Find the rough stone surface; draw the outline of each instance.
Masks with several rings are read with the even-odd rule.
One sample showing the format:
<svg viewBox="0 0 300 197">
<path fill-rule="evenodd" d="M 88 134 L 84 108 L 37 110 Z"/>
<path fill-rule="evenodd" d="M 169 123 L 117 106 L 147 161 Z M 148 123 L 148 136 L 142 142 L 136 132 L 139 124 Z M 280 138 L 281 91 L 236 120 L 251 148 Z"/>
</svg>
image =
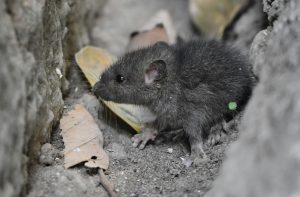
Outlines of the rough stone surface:
<svg viewBox="0 0 300 197">
<path fill-rule="evenodd" d="M 88 37 L 88 29 L 93 21 L 94 15 L 99 9 L 103 1 L 99 0 L 88 1 L 90 3 L 78 3 L 77 1 L 57 0 L 53 1 L 37 0 L 20 1 L 12 0 L 0 2 L 0 87 L 1 91 L 0 102 L 0 186 L 0 196 L 16 196 L 20 194 L 27 178 L 27 161 L 33 163 L 37 161 L 37 157 L 41 144 L 50 140 L 50 132 L 57 123 L 60 118 L 63 107 L 63 102 L 61 88 L 64 84 L 65 80 L 64 74 L 65 56 L 63 52 L 65 44 L 69 41 L 65 36 L 69 37 L 72 32 L 68 33 L 68 25 L 72 14 L 78 14 L 83 19 L 77 19 L 77 23 L 82 23 L 86 24 L 76 28 L 71 27 L 70 30 L 81 32 L 74 36 L 74 41 L 82 40 L 81 37 Z M 76 7 L 78 12 L 74 13 L 74 7 Z M 64 77 L 60 77 L 59 73 L 62 73 Z M 81 47 L 83 42 L 80 42 L 79 47 Z M 88 25 L 85 20 L 89 20 Z"/>
<path fill-rule="evenodd" d="M 0 115 L 0 156 L 1 160 L 0 165 L 0 196 L 12 196 L 16 191 L 20 191 L 21 186 L 24 182 L 23 176 L 19 176 L 22 174 L 22 155 L 25 121 L 25 78 L 23 77 L 25 70 L 23 57 L 21 49 L 19 47 L 12 20 L 6 11 L 7 7 L 2 0 L 0 3 L 0 22 L 1 26 L 5 26 L 5 28 L 0 28 L 0 56 L 1 60 L 0 67 L 0 88 L 1 90 L 0 105 L 1 110 Z"/>
<path fill-rule="evenodd" d="M 102 196 L 106 197 L 108 196 L 102 187 L 99 187 L 99 178 L 97 174 L 97 170 L 95 171 L 83 168 L 77 168 L 66 170 L 62 165 L 62 161 L 57 161 L 55 166 L 47 166 L 45 167 L 41 166 L 37 166 L 36 170 L 44 172 L 38 176 L 30 177 L 29 181 L 35 182 L 34 188 L 30 190 L 27 196 L 30 197 L 69 197 Z M 60 165 L 56 164 L 60 163 Z M 30 179 L 34 178 L 34 180 Z"/>
<path fill-rule="evenodd" d="M 57 160 L 60 159 L 61 156 L 59 151 L 49 143 L 45 143 L 41 148 L 41 151 L 39 159 L 39 163 L 47 166 L 52 165 L 56 159 Z"/>
<path fill-rule="evenodd" d="M 250 51 L 249 53 L 250 59 L 252 63 L 253 69 L 254 74 L 258 77 L 262 70 L 264 63 L 265 51 L 267 43 L 268 35 L 270 34 L 270 30 L 266 29 L 261 31 L 260 31 L 255 37 L 251 45 Z"/>
<path fill-rule="evenodd" d="M 273 22 L 273 27 L 268 34 L 266 41 L 263 55 L 257 57 L 262 71 L 259 73 L 260 81 L 246 110 L 242 122 L 240 139 L 230 148 L 220 176 L 216 181 L 213 188 L 208 196 L 218 197 L 259 196 L 274 197 L 287 196 L 300 196 L 300 178 L 299 174 L 300 168 L 300 159 L 299 155 L 300 149 L 300 128 L 299 124 L 300 116 L 300 56 L 300 2 L 297 0 L 291 0 L 283 6 L 283 1 L 272 1 L 264 0 L 264 6 L 272 23 L 275 10 L 279 18 Z"/>
<path fill-rule="evenodd" d="M 268 18 L 271 22 L 277 18 L 279 16 L 285 5 L 289 0 L 263 0 L 264 12 L 266 12 L 268 14 Z"/>
</svg>

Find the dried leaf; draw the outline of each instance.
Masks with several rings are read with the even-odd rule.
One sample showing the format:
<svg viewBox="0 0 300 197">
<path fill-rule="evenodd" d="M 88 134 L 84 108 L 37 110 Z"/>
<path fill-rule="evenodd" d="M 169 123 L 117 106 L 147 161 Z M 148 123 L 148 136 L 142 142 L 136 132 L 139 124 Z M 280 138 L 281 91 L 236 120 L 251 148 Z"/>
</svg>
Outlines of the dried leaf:
<svg viewBox="0 0 300 197">
<path fill-rule="evenodd" d="M 67 115 L 63 116 L 60 122 L 60 126 L 65 146 L 64 154 L 65 158 L 64 168 L 68 168 L 83 162 L 85 162 L 85 166 L 93 168 L 100 167 L 98 168 L 106 169 L 108 168 L 109 160 L 107 155 L 103 149 L 103 138 L 102 133 L 93 118 L 83 105 L 77 103 L 73 110 L 69 111 Z"/>
<path fill-rule="evenodd" d="M 139 133 L 142 129 L 143 124 L 147 123 L 152 122 L 156 119 L 156 117 L 148 108 L 141 106 L 136 105 L 120 104 L 116 104 L 118 103 L 104 101 L 105 104 L 116 114 L 136 131 Z"/>
<path fill-rule="evenodd" d="M 77 63 L 82 71 L 92 87 L 94 84 L 98 81 L 101 74 L 113 63 L 116 58 L 103 49 L 95 47 L 89 46 L 83 47 L 80 51 L 75 54 L 75 58 Z"/>
</svg>

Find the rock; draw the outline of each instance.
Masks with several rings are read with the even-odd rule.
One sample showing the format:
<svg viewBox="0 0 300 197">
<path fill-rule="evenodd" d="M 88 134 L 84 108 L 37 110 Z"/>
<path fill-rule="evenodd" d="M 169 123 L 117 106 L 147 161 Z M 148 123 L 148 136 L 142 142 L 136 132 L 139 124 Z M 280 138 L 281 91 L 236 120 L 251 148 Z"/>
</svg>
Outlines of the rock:
<svg viewBox="0 0 300 197">
<path fill-rule="evenodd" d="M 98 177 L 93 178 L 89 175 L 82 174 L 82 173 L 75 169 L 70 169 L 66 171 L 63 167 L 59 166 L 55 166 L 47 167 L 37 166 L 38 170 L 42 170 L 43 172 L 33 178 L 37 179 L 33 181 L 35 181 L 34 189 L 31 189 L 26 196 L 30 197 L 45 196 L 66 197 L 89 196 L 97 196 L 97 194 L 101 196 L 107 196 L 101 187 L 97 187 L 97 189 L 90 189 L 97 186 L 95 185 L 98 184 Z"/>
<path fill-rule="evenodd" d="M 278 17 L 285 6 L 285 4 L 289 1 L 287 0 L 263 0 L 264 12 L 266 12 L 268 16 L 269 21 L 273 21 L 274 20 Z"/>
<path fill-rule="evenodd" d="M 263 62 L 263 57 L 265 56 L 265 52 L 268 36 L 270 32 L 270 30 L 266 29 L 261 31 L 255 36 L 255 37 L 251 45 L 250 51 L 249 53 L 250 59 L 252 63 L 253 67 L 253 71 L 255 75 L 255 76 L 259 78 L 259 74 L 260 74 L 264 65 Z"/>
<path fill-rule="evenodd" d="M 59 151 L 53 147 L 50 143 L 48 143 L 44 144 L 41 148 L 41 153 L 39 158 L 39 162 L 42 164 L 47 165 L 52 165 L 57 157 L 59 156 Z"/>
<path fill-rule="evenodd" d="M 300 127 L 299 123 L 300 117 L 300 55 L 300 3 L 298 0 L 282 1 L 274 1 L 264 0 L 264 10 L 266 10 L 270 21 L 273 27 L 268 34 L 265 43 L 261 43 L 264 53 L 256 56 L 258 64 L 261 70 L 259 74 L 260 80 L 246 109 L 245 114 L 242 120 L 240 139 L 232 145 L 228 152 L 226 160 L 221 170 L 220 175 L 215 181 L 213 189 L 209 192 L 208 197 L 234 197 L 243 196 L 248 197 L 252 196 L 279 197 L 283 196 L 287 197 L 296 196 L 300 196 L 300 178 L 299 174 L 300 168 L 300 159 L 299 155 L 300 149 Z M 279 18 L 274 21 L 274 9 Z"/>
<path fill-rule="evenodd" d="M 1 60 L 0 67 L 0 87 L 1 91 L 0 102 L 0 160 L 0 180 L 1 184 L 0 191 L 0 195 L 5 197 L 8 196 L 12 196 L 16 193 L 19 193 L 21 189 L 21 185 L 25 182 L 24 177 L 20 175 L 22 172 L 22 152 L 24 140 L 25 124 L 25 100 L 26 96 L 25 81 L 23 74 L 25 71 L 26 66 L 30 66 L 32 62 L 24 62 L 22 51 L 19 47 L 16 35 L 14 29 L 14 25 L 12 19 L 6 12 L 7 6 L 2 0 L 0 3 L 0 25 L 2 26 L 0 29 L 0 56 Z"/>
<path fill-rule="evenodd" d="M 57 125 L 63 109 L 62 88 L 66 82 L 65 77 L 65 66 L 70 53 L 68 51 L 75 48 L 74 44 L 81 48 L 83 43 L 89 43 L 89 32 L 96 14 L 100 9 L 104 0 L 92 0 L 88 2 L 78 2 L 74 0 L 48 1 L 42 0 L 20 1 L 0 1 L 0 57 L 1 61 L 0 70 L 0 87 L 1 91 L 0 102 L 0 176 L 0 196 L 17 196 L 21 193 L 23 186 L 26 182 L 27 157 L 30 164 L 38 162 L 38 153 L 42 144 L 50 140 L 50 133 L 53 127 Z M 74 21 L 70 20 L 76 16 L 82 17 Z M 58 69 L 61 73 L 62 77 L 56 73 Z M 77 23 L 84 24 L 76 26 Z"/>
</svg>

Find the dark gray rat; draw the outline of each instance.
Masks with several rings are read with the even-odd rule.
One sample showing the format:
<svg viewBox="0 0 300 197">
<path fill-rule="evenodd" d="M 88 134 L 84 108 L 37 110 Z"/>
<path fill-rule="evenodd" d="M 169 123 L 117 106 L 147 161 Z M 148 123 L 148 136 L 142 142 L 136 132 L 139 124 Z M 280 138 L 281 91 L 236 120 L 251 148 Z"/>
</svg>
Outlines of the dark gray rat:
<svg viewBox="0 0 300 197">
<path fill-rule="evenodd" d="M 191 158 L 194 160 L 205 156 L 203 149 L 203 139 L 208 137 L 214 126 L 219 124 L 226 119 L 230 119 L 244 107 L 250 97 L 254 82 L 254 78 L 250 68 L 251 67 L 246 57 L 242 55 L 239 51 L 227 45 L 220 41 L 199 41 L 181 42 L 174 45 L 169 45 L 163 42 L 159 42 L 151 46 L 133 51 L 126 54 L 104 72 L 100 79 L 93 88 L 95 94 L 105 100 L 114 102 L 140 105 L 147 106 L 157 117 L 154 123 L 145 126 L 144 131 L 133 138 L 134 146 L 140 145 L 143 148 L 149 139 L 153 140 L 158 132 L 163 130 L 168 127 L 172 129 L 183 129 L 189 140 L 191 147 Z"/>
</svg>

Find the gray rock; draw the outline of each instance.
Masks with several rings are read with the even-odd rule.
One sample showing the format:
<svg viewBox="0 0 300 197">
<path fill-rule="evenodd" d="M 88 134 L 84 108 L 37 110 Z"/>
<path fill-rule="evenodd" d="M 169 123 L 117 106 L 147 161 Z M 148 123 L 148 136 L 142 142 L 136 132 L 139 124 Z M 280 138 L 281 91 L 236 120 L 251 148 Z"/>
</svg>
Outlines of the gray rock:
<svg viewBox="0 0 300 197">
<path fill-rule="evenodd" d="M 264 12 L 266 12 L 268 15 L 268 19 L 271 21 L 275 20 L 278 17 L 285 6 L 285 4 L 290 0 L 263 0 Z"/>
<path fill-rule="evenodd" d="M 265 55 L 265 51 L 267 43 L 268 36 L 270 32 L 270 30 L 266 29 L 261 31 L 255 36 L 255 37 L 251 45 L 250 51 L 249 53 L 250 59 L 252 63 L 253 67 L 253 71 L 256 76 L 259 77 L 259 73 L 260 74 L 264 64 L 263 60 Z"/>
<path fill-rule="evenodd" d="M 65 83 L 65 66 L 69 53 L 65 52 L 72 47 L 75 51 L 74 43 L 78 43 L 77 48 L 82 47 L 83 43 L 88 43 L 88 39 L 83 42 L 84 38 L 88 38 L 88 33 L 96 16 L 94 15 L 100 10 L 103 0 L 94 0 L 86 2 L 78 2 L 74 0 L 48 1 L 42 0 L 23 1 L 9 0 L 11 1 L 0 1 L 0 87 L 1 91 L 0 104 L 0 196 L 18 196 L 21 192 L 23 186 L 26 182 L 27 156 L 31 164 L 36 162 L 38 158 L 38 154 L 41 145 L 49 140 L 52 127 L 58 124 L 63 107 L 62 91 L 61 90 Z M 73 16 L 82 17 L 76 21 L 70 22 Z M 76 23 L 86 24 L 78 27 Z M 73 31 L 67 33 L 68 29 Z M 62 73 L 62 78 L 58 73 Z"/>
<path fill-rule="evenodd" d="M 106 193 L 102 187 L 96 187 L 99 183 L 99 176 L 91 176 L 85 173 L 83 173 L 77 169 L 70 169 L 66 170 L 61 166 L 55 166 L 47 167 L 37 166 L 36 171 L 43 171 L 43 173 L 39 173 L 34 175 L 34 180 L 29 180 L 35 182 L 34 189 L 30 190 L 27 195 L 29 197 L 36 197 L 40 196 L 51 197 L 55 196 L 56 197 L 69 197 L 90 196 L 98 196 L 107 197 Z M 32 179 L 32 177 L 29 178 Z"/>
<path fill-rule="evenodd" d="M 24 182 L 24 177 L 19 175 L 22 174 L 22 152 L 24 140 L 25 122 L 25 80 L 24 76 L 25 69 L 22 51 L 19 47 L 12 20 L 6 11 L 7 7 L 2 0 L 0 3 L 0 60 L 0 87 L 1 91 L 0 102 L 0 178 L 0 195 L 5 197 L 8 196 L 12 196 L 21 191 L 21 186 Z M 27 63 L 25 66 L 29 66 Z"/>
<path fill-rule="evenodd" d="M 264 0 L 265 10 L 267 9 L 269 18 L 274 16 L 273 10 L 277 10 L 278 20 L 274 21 L 272 30 L 269 34 L 263 49 L 263 55 L 258 55 L 261 70 L 260 77 L 260 81 L 255 90 L 252 98 L 246 109 L 242 122 L 240 139 L 231 147 L 227 155 L 227 159 L 222 167 L 220 175 L 215 182 L 214 187 L 207 196 L 238 197 L 238 196 L 251 197 L 249 196 L 279 197 L 300 196 L 300 159 L 299 155 L 300 149 L 300 127 L 299 123 L 300 117 L 300 39 L 300 2 L 297 0 L 291 0 L 282 8 L 278 8 L 279 2 L 283 3 L 285 1 L 273 1 L 273 4 L 269 4 L 270 1 Z M 270 5 L 273 7 L 266 7 Z"/>
<path fill-rule="evenodd" d="M 44 144 L 41 148 L 41 153 L 39 158 L 39 162 L 44 165 L 52 165 L 54 163 L 55 159 L 57 159 L 59 155 L 59 151 L 55 148 L 49 143 Z"/>
</svg>

